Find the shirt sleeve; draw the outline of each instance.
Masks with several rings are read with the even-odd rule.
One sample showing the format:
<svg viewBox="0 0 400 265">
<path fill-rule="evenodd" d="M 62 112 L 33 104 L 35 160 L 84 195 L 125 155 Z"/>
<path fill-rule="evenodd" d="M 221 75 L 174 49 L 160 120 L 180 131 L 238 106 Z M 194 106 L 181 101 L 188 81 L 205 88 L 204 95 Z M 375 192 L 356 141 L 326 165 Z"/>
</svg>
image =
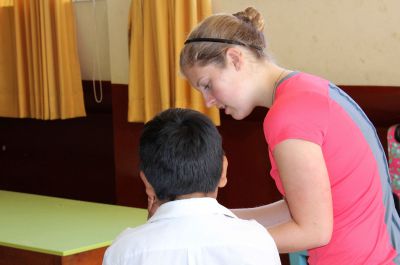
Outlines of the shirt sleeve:
<svg viewBox="0 0 400 265">
<path fill-rule="evenodd" d="M 277 144 L 288 139 L 300 139 L 312 142 L 322 146 L 324 141 L 327 126 L 329 118 L 329 100 L 325 97 L 323 95 L 311 92 L 303 92 L 289 95 L 282 95 L 282 97 L 278 98 L 268 113 L 264 123 L 264 133 L 270 149 L 272 152 Z"/>
</svg>

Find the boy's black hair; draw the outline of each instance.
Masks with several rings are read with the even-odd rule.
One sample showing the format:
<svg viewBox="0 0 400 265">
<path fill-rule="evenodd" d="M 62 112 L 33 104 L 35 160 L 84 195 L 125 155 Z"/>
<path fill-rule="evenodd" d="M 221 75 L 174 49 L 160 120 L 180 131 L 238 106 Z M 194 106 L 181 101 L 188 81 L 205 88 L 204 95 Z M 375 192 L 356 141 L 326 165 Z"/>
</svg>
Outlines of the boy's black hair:
<svg viewBox="0 0 400 265">
<path fill-rule="evenodd" d="M 172 108 L 162 112 L 145 124 L 140 140 L 140 148 L 139 152 L 140 160 L 140 168 L 144 173 L 148 181 L 153 187 L 159 200 L 174 200 L 176 196 L 199 192 L 209 193 L 215 190 L 221 177 L 224 152 L 222 146 L 222 139 L 217 129 L 211 120 L 206 116 L 194 110 L 176 108 Z"/>
</svg>

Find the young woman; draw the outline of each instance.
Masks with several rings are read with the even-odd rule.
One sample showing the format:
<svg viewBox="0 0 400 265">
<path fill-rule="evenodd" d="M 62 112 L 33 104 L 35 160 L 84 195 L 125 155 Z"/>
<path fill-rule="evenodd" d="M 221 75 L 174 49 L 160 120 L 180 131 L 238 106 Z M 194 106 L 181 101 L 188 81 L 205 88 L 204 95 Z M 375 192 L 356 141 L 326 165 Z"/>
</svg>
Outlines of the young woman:
<svg viewBox="0 0 400 265">
<path fill-rule="evenodd" d="M 180 54 L 180 70 L 193 86 L 203 94 L 207 106 L 216 106 L 239 121 L 249 115 L 257 105 L 269 108 L 263 124 L 272 167 L 271 174 L 284 200 L 265 206 L 248 209 L 238 209 L 234 212 L 242 218 L 254 218 L 267 227 L 281 253 L 308 250 L 310 264 L 400 264 L 400 221 L 394 207 L 385 155 L 373 126 L 361 109 L 353 100 L 335 85 L 319 77 L 304 73 L 285 69 L 275 64 L 268 56 L 263 31 L 264 23 L 261 15 L 252 7 L 233 15 L 225 14 L 212 15 L 204 20 L 190 33 Z"/>
</svg>

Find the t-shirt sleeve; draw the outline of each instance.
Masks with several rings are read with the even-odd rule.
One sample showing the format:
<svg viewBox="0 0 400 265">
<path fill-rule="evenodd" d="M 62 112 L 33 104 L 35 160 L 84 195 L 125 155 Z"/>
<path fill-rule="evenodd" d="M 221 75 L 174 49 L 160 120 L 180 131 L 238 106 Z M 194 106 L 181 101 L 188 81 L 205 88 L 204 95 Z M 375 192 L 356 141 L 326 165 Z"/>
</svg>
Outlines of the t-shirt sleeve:
<svg viewBox="0 0 400 265">
<path fill-rule="evenodd" d="M 329 100 L 321 94 L 309 92 L 310 93 L 302 93 L 292 94 L 288 96 L 282 95 L 274 104 L 268 113 L 264 123 L 264 131 L 270 150 L 273 151 L 276 145 L 285 140 L 290 139 L 300 139 L 312 142 L 321 146 L 323 144 L 329 117 Z"/>
</svg>

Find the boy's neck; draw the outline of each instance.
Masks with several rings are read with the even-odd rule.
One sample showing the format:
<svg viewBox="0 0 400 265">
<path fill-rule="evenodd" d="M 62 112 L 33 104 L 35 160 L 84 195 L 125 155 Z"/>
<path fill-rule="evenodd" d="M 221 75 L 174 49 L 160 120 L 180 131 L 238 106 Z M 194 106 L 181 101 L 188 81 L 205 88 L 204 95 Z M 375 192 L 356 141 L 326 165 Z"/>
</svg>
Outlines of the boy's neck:
<svg viewBox="0 0 400 265">
<path fill-rule="evenodd" d="M 217 193 L 216 191 L 214 192 L 207 193 L 197 192 L 189 194 L 181 195 L 176 197 L 176 200 L 184 199 L 199 198 L 212 198 L 216 199 L 217 195 Z"/>
<path fill-rule="evenodd" d="M 178 196 L 174 199 L 176 200 L 180 200 L 196 198 L 211 198 L 216 199 L 217 197 L 218 190 L 217 188 L 214 192 L 206 193 L 199 192 L 183 195 Z M 150 219 L 160 206 L 165 203 L 170 202 L 168 201 L 161 201 L 157 199 L 156 199 L 151 208 L 149 211 L 148 219 Z"/>
</svg>

